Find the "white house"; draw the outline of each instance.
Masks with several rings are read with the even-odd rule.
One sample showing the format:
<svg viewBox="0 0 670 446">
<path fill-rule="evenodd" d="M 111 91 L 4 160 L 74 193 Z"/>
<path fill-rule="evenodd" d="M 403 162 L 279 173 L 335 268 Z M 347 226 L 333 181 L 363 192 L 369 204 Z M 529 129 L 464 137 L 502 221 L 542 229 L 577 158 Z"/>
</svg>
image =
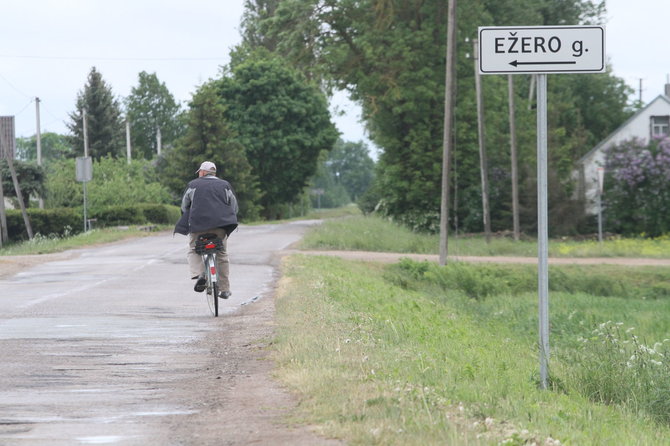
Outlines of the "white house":
<svg viewBox="0 0 670 446">
<path fill-rule="evenodd" d="M 634 138 L 641 140 L 646 144 L 655 136 L 670 136 L 670 84 L 666 84 L 664 94 L 658 96 L 647 105 L 636 113 L 579 160 L 574 175 L 578 185 L 577 192 L 579 197 L 585 199 L 587 213 L 593 214 L 597 213 L 596 203 L 598 188 L 598 168 L 605 166 L 605 153 L 608 148 Z"/>
</svg>

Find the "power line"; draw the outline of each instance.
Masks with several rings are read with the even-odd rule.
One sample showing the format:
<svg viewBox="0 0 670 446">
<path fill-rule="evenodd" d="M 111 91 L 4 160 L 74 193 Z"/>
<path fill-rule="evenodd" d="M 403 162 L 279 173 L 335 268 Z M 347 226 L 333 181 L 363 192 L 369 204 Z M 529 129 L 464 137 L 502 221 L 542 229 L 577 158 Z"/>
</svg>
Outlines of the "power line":
<svg viewBox="0 0 670 446">
<path fill-rule="evenodd" d="M 0 78 L 6 82 L 10 87 L 18 93 L 28 98 L 31 98 L 32 100 L 32 96 L 29 95 L 24 92 L 18 88 L 13 84 L 5 77 L 1 74 L 0 73 Z"/>
<path fill-rule="evenodd" d="M 88 56 L 51 56 L 29 55 L 12 55 L 0 54 L 0 58 L 9 59 L 13 58 L 18 59 L 52 60 L 71 60 L 88 61 L 92 60 L 107 61 L 187 61 L 218 61 L 227 59 L 227 56 L 209 57 L 110 57 Z"/>
</svg>

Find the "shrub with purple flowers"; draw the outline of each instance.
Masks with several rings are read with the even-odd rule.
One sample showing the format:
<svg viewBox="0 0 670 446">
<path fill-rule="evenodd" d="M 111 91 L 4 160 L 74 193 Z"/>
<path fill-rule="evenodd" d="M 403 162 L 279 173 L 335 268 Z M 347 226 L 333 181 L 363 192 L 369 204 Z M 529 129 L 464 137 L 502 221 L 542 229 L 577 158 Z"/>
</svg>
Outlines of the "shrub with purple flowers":
<svg viewBox="0 0 670 446">
<path fill-rule="evenodd" d="M 654 237 L 670 232 L 670 138 L 653 139 L 648 145 L 637 139 L 626 141 L 611 148 L 606 155 L 606 177 L 603 204 L 606 208 L 604 215 L 607 220 L 608 229 L 627 235 L 638 235 L 643 234 Z"/>
</svg>

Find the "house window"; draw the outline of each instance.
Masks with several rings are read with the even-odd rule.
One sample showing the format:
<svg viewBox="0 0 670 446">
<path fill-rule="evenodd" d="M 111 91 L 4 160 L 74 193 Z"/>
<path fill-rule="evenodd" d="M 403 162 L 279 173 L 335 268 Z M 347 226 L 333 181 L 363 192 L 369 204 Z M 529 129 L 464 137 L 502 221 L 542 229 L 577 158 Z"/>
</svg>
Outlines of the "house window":
<svg viewBox="0 0 670 446">
<path fill-rule="evenodd" d="M 657 137 L 666 136 L 670 135 L 670 116 L 651 116 L 651 137 Z"/>
</svg>

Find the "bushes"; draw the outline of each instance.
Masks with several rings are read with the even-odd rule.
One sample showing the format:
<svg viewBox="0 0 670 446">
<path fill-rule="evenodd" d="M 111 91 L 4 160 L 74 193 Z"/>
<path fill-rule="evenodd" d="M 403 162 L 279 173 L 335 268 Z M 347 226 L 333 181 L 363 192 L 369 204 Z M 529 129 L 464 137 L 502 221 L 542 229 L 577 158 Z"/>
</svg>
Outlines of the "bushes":
<svg viewBox="0 0 670 446">
<path fill-rule="evenodd" d="M 97 218 L 97 226 L 108 226 L 151 223 L 158 224 L 175 224 L 180 215 L 179 207 L 168 205 L 146 204 L 140 204 L 138 205 L 127 205 L 107 206 L 92 214 L 90 218 Z"/>
<path fill-rule="evenodd" d="M 168 205 L 144 204 L 129 206 L 108 206 L 88 216 L 96 219 L 95 227 L 100 227 L 149 223 L 170 225 L 175 223 L 180 215 L 179 207 Z M 61 236 L 67 233 L 77 233 L 83 231 L 83 214 L 81 208 L 29 209 L 27 211 L 34 234 L 53 235 Z M 7 215 L 8 232 L 10 240 L 16 241 L 28 239 L 21 212 L 17 210 L 8 210 Z"/>
<path fill-rule="evenodd" d="M 72 208 L 38 209 L 28 208 L 27 213 L 30 221 L 33 234 L 54 235 L 62 236 L 66 233 L 80 232 L 83 228 L 83 217 L 79 210 Z M 15 241 L 28 239 L 28 235 L 25 226 L 22 214 L 20 210 L 7 210 L 7 216 L 8 234 L 10 239 Z"/>
</svg>

